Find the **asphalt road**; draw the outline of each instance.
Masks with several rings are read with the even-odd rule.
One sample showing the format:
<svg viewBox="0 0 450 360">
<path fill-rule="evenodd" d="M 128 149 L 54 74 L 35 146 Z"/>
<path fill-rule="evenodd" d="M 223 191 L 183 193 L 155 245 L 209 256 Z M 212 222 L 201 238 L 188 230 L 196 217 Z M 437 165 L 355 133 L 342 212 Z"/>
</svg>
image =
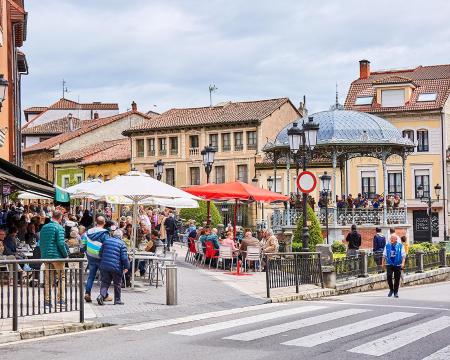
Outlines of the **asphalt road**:
<svg viewBox="0 0 450 360">
<path fill-rule="evenodd" d="M 401 289 L 399 299 L 387 298 L 387 291 L 381 291 L 336 297 L 321 301 L 299 302 L 250 306 L 170 320 L 162 320 L 126 326 L 122 325 L 96 331 L 52 337 L 0 347 L 0 358 L 17 360 L 56 359 L 127 359 L 204 359 L 271 359 L 324 359 L 328 360 L 367 359 L 450 360 L 450 282 Z"/>
</svg>

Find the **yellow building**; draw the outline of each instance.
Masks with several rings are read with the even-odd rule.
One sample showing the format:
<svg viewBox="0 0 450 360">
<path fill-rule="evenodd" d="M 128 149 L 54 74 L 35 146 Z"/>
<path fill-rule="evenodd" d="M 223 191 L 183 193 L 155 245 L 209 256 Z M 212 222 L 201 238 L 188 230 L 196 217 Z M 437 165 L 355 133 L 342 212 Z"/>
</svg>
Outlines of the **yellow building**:
<svg viewBox="0 0 450 360">
<path fill-rule="evenodd" d="M 432 225 L 433 241 L 443 240 L 448 234 L 448 180 L 446 155 L 450 134 L 450 114 L 448 97 L 450 92 L 450 65 L 421 66 L 408 69 L 371 72 L 369 61 L 363 59 L 360 63 L 360 77 L 351 84 L 345 104 L 345 108 L 375 114 L 387 120 L 401 131 L 404 137 L 411 139 L 416 145 L 415 151 L 407 157 L 404 170 L 400 160 L 393 160 L 388 163 L 387 175 L 388 193 L 400 195 L 408 210 L 408 223 L 412 225 L 409 235 L 413 241 L 429 241 L 429 233 L 427 209 L 428 205 L 420 200 L 418 189 L 419 185 L 424 185 L 424 198 L 432 197 Z M 349 160 L 347 169 L 350 182 L 345 193 L 365 193 L 369 195 L 382 192 L 380 185 L 385 177 L 378 162 L 365 158 Z M 435 188 L 438 184 L 442 189 L 438 200 Z M 405 181 L 401 178 L 405 175 Z M 404 182 L 405 188 L 401 188 Z"/>
</svg>

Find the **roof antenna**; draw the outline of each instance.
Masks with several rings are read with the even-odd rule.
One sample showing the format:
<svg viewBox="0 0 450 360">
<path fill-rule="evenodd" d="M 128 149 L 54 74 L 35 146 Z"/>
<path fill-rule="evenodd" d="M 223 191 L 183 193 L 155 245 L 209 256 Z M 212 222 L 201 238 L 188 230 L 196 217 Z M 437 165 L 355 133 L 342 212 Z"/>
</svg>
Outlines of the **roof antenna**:
<svg viewBox="0 0 450 360">
<path fill-rule="evenodd" d="M 339 105 L 338 92 L 338 84 L 336 81 L 336 94 L 335 105 L 337 109 Z"/>
<path fill-rule="evenodd" d="M 338 84 L 336 81 L 335 90 L 335 104 L 333 104 L 330 108 L 330 110 L 342 110 L 345 108 L 339 102 L 338 88 Z"/>
<path fill-rule="evenodd" d="M 62 98 L 65 99 L 65 93 L 68 93 L 69 92 L 67 87 L 66 86 L 67 83 L 63 78 L 62 83 Z"/>
<path fill-rule="evenodd" d="M 209 87 L 210 103 L 210 107 L 212 107 L 212 93 L 218 90 L 218 89 L 215 84 L 211 85 L 210 83 Z"/>
</svg>

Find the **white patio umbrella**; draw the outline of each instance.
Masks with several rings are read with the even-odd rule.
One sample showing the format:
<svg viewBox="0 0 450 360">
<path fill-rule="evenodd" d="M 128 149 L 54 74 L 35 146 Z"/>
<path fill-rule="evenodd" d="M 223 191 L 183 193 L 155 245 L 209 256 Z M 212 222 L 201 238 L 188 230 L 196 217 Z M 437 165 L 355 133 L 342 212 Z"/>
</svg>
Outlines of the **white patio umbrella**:
<svg viewBox="0 0 450 360">
<path fill-rule="evenodd" d="M 21 191 L 18 196 L 18 199 L 29 200 L 52 199 L 52 196 L 47 195 L 39 193 L 33 193 L 29 192 Z"/>
<path fill-rule="evenodd" d="M 198 202 L 193 199 L 181 198 L 169 199 L 165 199 L 150 197 L 152 198 L 147 198 L 141 201 L 139 201 L 139 205 L 158 205 L 166 207 L 175 208 L 198 208 Z M 123 196 L 107 196 L 98 199 L 103 200 L 108 203 L 113 204 L 132 205 L 133 201 Z"/>
<path fill-rule="evenodd" d="M 83 198 L 86 196 L 82 194 L 88 193 L 99 184 L 103 182 L 102 180 L 98 179 L 95 179 L 91 180 L 87 180 L 77 184 L 69 187 L 64 190 L 69 193 L 72 199 Z"/>
<path fill-rule="evenodd" d="M 148 199 L 162 200 L 185 199 L 197 200 L 198 198 L 186 192 L 152 178 L 149 174 L 133 170 L 124 175 L 118 176 L 111 180 L 98 184 L 89 191 L 90 195 L 99 197 L 118 196 L 122 196 L 130 200 L 133 205 L 133 214 L 132 259 L 132 285 L 134 288 L 135 256 L 135 247 L 137 235 L 137 226 L 136 221 L 138 217 L 138 204 Z"/>
</svg>

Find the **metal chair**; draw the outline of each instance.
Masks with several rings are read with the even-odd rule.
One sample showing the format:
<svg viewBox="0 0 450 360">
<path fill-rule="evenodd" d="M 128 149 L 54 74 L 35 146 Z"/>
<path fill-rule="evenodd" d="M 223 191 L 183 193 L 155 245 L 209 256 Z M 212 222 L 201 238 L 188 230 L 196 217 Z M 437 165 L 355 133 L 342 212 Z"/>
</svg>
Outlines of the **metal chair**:
<svg viewBox="0 0 450 360">
<path fill-rule="evenodd" d="M 197 254 L 197 258 L 196 265 L 198 266 L 205 262 L 205 256 L 201 242 L 199 242 L 199 241 L 195 243 L 196 247 Z"/>
<path fill-rule="evenodd" d="M 260 247 L 256 246 L 248 246 L 247 249 L 244 265 L 245 272 L 247 269 L 247 263 L 251 261 L 255 262 L 254 268 L 256 271 L 256 262 L 258 262 L 259 271 L 261 271 L 261 251 Z"/>
<path fill-rule="evenodd" d="M 233 267 L 233 258 L 234 260 L 233 252 L 232 248 L 228 246 L 222 246 L 222 244 L 219 248 L 219 257 L 217 263 L 216 269 L 218 269 L 219 260 L 223 261 L 222 262 L 223 268 L 225 271 L 225 260 L 231 260 L 230 271 L 232 271 Z"/>
</svg>

